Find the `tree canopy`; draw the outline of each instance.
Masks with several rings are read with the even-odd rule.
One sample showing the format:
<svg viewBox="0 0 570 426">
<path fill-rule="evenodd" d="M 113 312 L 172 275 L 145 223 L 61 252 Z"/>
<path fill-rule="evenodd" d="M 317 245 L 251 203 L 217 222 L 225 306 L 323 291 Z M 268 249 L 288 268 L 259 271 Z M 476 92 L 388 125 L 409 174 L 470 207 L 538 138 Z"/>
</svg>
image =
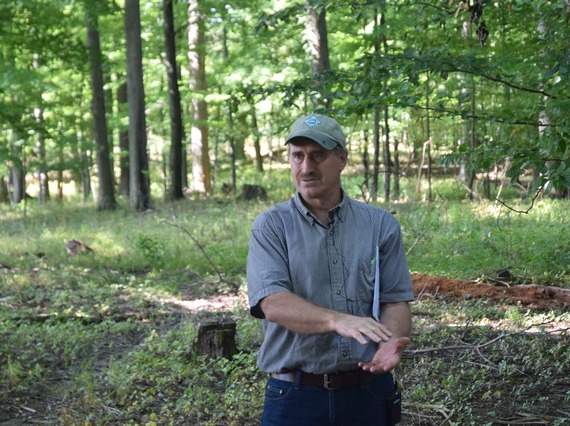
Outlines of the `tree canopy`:
<svg viewBox="0 0 570 426">
<path fill-rule="evenodd" d="M 144 110 L 142 129 L 148 141 L 141 149 L 149 155 L 148 169 L 140 169 L 151 188 L 164 187 L 163 193 L 178 199 L 181 184 L 195 191 L 212 192 L 212 169 L 223 162 L 232 166 L 235 187 L 236 163 L 241 159 L 256 157 L 258 172 L 263 173 L 263 156 L 271 155 L 292 119 L 311 110 L 336 116 L 348 133 L 351 152 L 367 155 L 369 147 L 375 153 L 369 189 L 382 171 L 385 182 L 399 174 L 398 152 L 406 152 L 406 167 L 422 167 L 422 152 L 427 152 L 429 170 L 432 156 L 442 167 L 461 165 L 469 190 L 474 180 L 489 175 L 516 183 L 528 173 L 533 176 L 525 191 L 568 195 L 570 177 L 568 140 L 570 133 L 570 4 L 569 0 L 456 1 L 427 0 L 422 2 L 396 1 L 235 1 L 222 4 L 205 0 L 165 0 L 171 9 L 158 0 L 130 1 L 17 0 L 0 4 L 0 194 L 16 203 L 25 198 L 26 186 L 39 185 L 43 175 L 61 199 L 66 185 L 73 181 L 75 191 L 89 199 L 96 184 L 99 198 L 109 197 L 105 205 L 114 206 L 104 159 L 107 155 L 117 183 L 128 164 L 119 159 L 132 158 L 133 145 L 146 138 L 138 134 L 129 145 L 120 144 L 120 136 L 137 129 L 119 93 L 123 85 L 134 87 L 133 72 L 127 72 L 128 36 L 134 30 L 125 15 L 133 3 L 140 5 L 141 64 L 142 75 Z M 89 28 L 99 33 L 104 93 L 93 94 L 93 52 L 89 50 Z M 178 83 L 182 123 L 176 126 L 172 94 L 175 89 L 173 77 Z M 106 121 L 92 111 L 92 99 L 104 96 Z M 103 138 L 95 122 L 106 126 L 110 156 L 95 140 Z M 191 167 L 191 182 L 185 181 Z M 149 207 L 147 201 L 134 207 Z M 169 71 L 166 61 L 177 68 Z"/>
</svg>

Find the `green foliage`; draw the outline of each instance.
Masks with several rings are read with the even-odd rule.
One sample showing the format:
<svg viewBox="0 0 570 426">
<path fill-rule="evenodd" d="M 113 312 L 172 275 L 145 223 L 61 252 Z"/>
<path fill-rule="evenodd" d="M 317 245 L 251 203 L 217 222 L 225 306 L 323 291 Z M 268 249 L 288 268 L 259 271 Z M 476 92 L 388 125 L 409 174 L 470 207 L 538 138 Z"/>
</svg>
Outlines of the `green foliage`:
<svg viewBox="0 0 570 426">
<path fill-rule="evenodd" d="M 0 401 L 60 401 L 63 408 L 46 415 L 53 424 L 162 424 L 257 425 L 267 376 L 256 368 L 255 357 L 262 340 L 261 322 L 251 317 L 245 302 L 245 268 L 249 230 L 256 214 L 291 195 L 289 172 L 277 170 L 263 183 L 277 189 L 274 200 L 243 202 L 219 195 L 210 200 L 196 200 L 156 205 L 156 210 L 139 215 L 128 210 L 93 213 L 93 205 L 48 204 L 49 209 L 31 202 L 26 209 L 2 207 L 0 266 Z M 570 320 L 565 309 L 538 310 L 518 304 L 499 305 L 483 299 L 469 298 L 454 303 L 443 295 L 424 294 L 413 304 L 414 320 L 413 345 L 397 373 L 405 387 L 404 409 L 408 424 L 442 424 L 474 424 L 506 417 L 512 412 L 549 413 L 553 424 L 562 424 L 564 417 L 555 410 L 570 401 L 563 385 L 570 360 L 564 334 Z M 528 214 L 518 214 L 499 203 L 465 201 L 463 189 L 452 178 L 434 181 L 439 202 L 433 204 L 402 202 L 387 206 L 402 224 L 404 241 L 412 271 L 458 278 L 481 278 L 507 266 L 516 280 L 510 284 L 530 283 L 569 286 L 568 232 L 567 200 L 537 200 Z M 235 306 L 224 306 L 224 313 L 237 321 L 236 344 L 240 352 L 230 360 L 198 357 L 194 350 L 197 320 L 217 312 L 194 311 L 191 303 L 205 299 L 219 300 L 223 295 L 237 299 Z M 94 253 L 71 256 L 66 253 L 64 241 L 79 238 L 91 247 Z M 345 177 L 346 192 L 359 197 L 361 177 L 349 172 Z M 404 199 L 413 193 L 414 180 L 409 180 L 402 189 Z M 221 282 L 212 264 L 236 285 Z M 13 413 L 11 404 L 0 409 L 0 419 Z M 195 240 L 165 222 L 184 226 Z M 255 172 L 244 174 L 243 182 L 255 182 Z M 510 199 L 514 207 L 523 210 L 529 205 Z"/>
<path fill-rule="evenodd" d="M 397 206 L 397 216 L 401 223 L 411 269 L 418 272 L 468 279 L 480 278 L 506 268 L 522 282 L 570 286 L 568 273 L 569 257 L 568 242 L 559 237 L 569 232 L 565 203 L 541 201 L 526 216 L 510 210 L 499 204 L 484 202 L 476 204 L 463 202 L 419 208 L 413 204 Z"/>
</svg>

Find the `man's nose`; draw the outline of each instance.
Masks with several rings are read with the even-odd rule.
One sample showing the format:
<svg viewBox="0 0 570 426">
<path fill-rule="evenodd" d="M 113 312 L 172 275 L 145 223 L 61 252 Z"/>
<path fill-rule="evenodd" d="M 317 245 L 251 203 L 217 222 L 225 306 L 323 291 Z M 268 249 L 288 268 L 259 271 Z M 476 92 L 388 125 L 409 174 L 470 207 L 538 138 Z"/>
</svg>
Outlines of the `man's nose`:
<svg viewBox="0 0 570 426">
<path fill-rule="evenodd" d="M 305 156 L 301 165 L 302 171 L 305 175 L 306 174 L 310 172 L 314 169 L 314 162 L 311 156 L 310 155 L 306 155 L 308 156 Z"/>
</svg>

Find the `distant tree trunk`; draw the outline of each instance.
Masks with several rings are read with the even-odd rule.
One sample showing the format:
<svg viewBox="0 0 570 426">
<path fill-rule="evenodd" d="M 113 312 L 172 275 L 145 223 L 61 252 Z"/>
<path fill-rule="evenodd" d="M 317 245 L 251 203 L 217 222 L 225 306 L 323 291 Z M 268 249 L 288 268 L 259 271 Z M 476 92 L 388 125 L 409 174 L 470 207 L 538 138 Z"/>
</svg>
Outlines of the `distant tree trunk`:
<svg viewBox="0 0 570 426">
<path fill-rule="evenodd" d="M 192 107 L 191 149 L 192 153 L 192 177 L 190 187 L 193 192 L 212 193 L 208 138 L 208 119 L 207 104 L 205 100 L 206 87 L 205 60 L 205 28 L 203 15 L 200 11 L 199 0 L 188 0 L 188 40 L 189 50 L 188 54 L 190 74 L 190 88 L 193 94 Z"/>
<path fill-rule="evenodd" d="M 13 161 L 11 172 L 12 201 L 14 204 L 18 204 L 24 200 L 25 196 L 25 174 L 22 163 L 19 159 Z"/>
<path fill-rule="evenodd" d="M 373 141 L 374 145 L 373 160 L 373 176 L 371 188 L 371 199 L 375 204 L 378 200 L 378 181 L 380 173 L 380 108 L 375 105 L 373 120 L 374 130 Z M 374 17 L 374 21 L 375 33 L 378 33 L 378 28 L 380 24 L 378 20 L 379 14 L 375 10 Z M 380 40 L 376 39 L 374 45 L 375 54 L 379 55 L 380 51 Z"/>
<path fill-rule="evenodd" d="M 307 39 L 311 58 L 311 67 L 314 79 L 315 86 L 321 97 L 313 100 L 314 106 L 325 106 L 327 109 L 331 107 L 332 99 L 327 99 L 327 93 L 325 93 L 325 79 L 320 75 L 330 69 L 330 62 L 328 42 L 328 32 L 326 18 L 326 8 L 322 7 L 318 10 L 308 5 Z"/>
<path fill-rule="evenodd" d="M 429 97 L 430 93 L 430 86 L 429 88 L 430 76 L 428 71 L 426 81 L 426 129 L 427 139 L 430 143 L 427 146 L 427 169 L 428 191 L 428 202 L 432 202 L 432 169 L 431 146 L 431 139 L 430 116 L 430 101 Z"/>
<path fill-rule="evenodd" d="M 369 166 L 370 166 L 368 146 L 369 145 L 368 136 L 368 132 L 364 131 L 361 131 L 362 150 L 361 155 L 361 159 L 364 172 L 363 171 L 364 177 L 364 187 L 362 191 L 365 198 L 368 202 L 370 195 L 370 173 Z"/>
<path fill-rule="evenodd" d="M 380 110 L 377 106 L 374 109 L 374 117 L 373 119 L 374 123 L 373 145 L 374 143 L 373 160 L 373 166 L 372 168 L 373 172 L 371 188 L 370 187 L 371 195 L 371 201 L 375 204 L 378 200 L 378 182 L 380 171 L 379 164 L 380 166 Z"/>
<path fill-rule="evenodd" d="M 43 111 L 42 107 L 36 107 L 34 110 L 34 116 L 39 129 L 36 133 L 36 148 L 35 153 L 38 160 L 38 167 L 37 172 L 39 188 L 38 201 L 40 203 L 44 203 L 48 201 L 50 196 L 49 189 L 49 182 L 46 164 L 45 142 L 42 130 L 43 122 Z M 34 54 L 33 66 L 35 69 L 39 68 L 39 56 Z"/>
<path fill-rule="evenodd" d="M 165 34 L 165 50 L 166 56 L 164 59 L 168 84 L 169 100 L 170 132 L 171 143 L 169 161 L 170 177 L 168 192 L 168 198 L 172 200 L 176 200 L 184 198 L 182 183 L 182 160 L 183 146 L 182 141 L 183 133 L 182 116 L 180 94 L 178 83 L 178 67 L 176 61 L 176 51 L 173 6 L 173 0 L 163 0 L 164 36 Z"/>
<path fill-rule="evenodd" d="M 98 191 L 97 210 L 108 210 L 116 208 L 116 202 L 114 194 L 114 183 L 109 145 L 106 115 L 103 71 L 100 44 L 100 38 L 98 28 L 98 21 L 96 16 L 87 12 L 86 16 L 87 36 L 87 46 L 91 77 L 92 93 L 93 130 L 96 147 L 96 156 L 98 175 L 99 180 Z"/>
<path fill-rule="evenodd" d="M 233 97 L 227 101 L 227 112 L 228 134 L 228 138 L 230 146 L 230 157 L 231 179 L 231 185 L 233 193 L 236 194 L 237 188 L 237 182 L 236 159 L 236 148 L 234 132 L 233 103 Z"/>
<path fill-rule="evenodd" d="M 474 76 L 470 75 L 471 83 L 471 111 L 472 117 L 470 121 L 470 149 L 475 150 L 477 146 L 476 133 L 476 100 L 475 83 Z M 467 186 L 469 190 L 469 199 L 474 199 L 474 183 L 476 174 L 474 169 L 470 168 L 467 172 Z"/>
<path fill-rule="evenodd" d="M 476 128 L 475 111 L 475 81 L 473 76 L 469 75 L 467 78 L 470 84 L 470 88 L 464 87 L 462 92 L 469 92 L 471 100 L 471 108 L 472 118 L 468 121 L 464 121 L 464 138 L 463 143 L 467 143 L 467 136 L 469 139 L 469 145 L 470 149 L 474 149 L 476 145 L 476 137 L 475 132 Z M 475 178 L 475 171 L 471 169 L 467 169 L 463 164 L 461 174 L 463 175 L 469 191 L 468 198 L 473 199 L 473 190 Z M 464 20 L 462 27 L 462 36 L 468 40 L 472 40 L 472 25 L 471 20 Z"/>
<path fill-rule="evenodd" d="M 128 128 L 120 129 L 119 134 L 120 161 L 119 164 L 120 168 L 119 189 L 119 193 L 124 196 L 129 196 L 130 184 L 129 153 L 129 135 Z M 117 99 L 119 106 L 119 110 L 120 114 L 128 108 L 127 99 L 127 83 L 125 82 L 119 86 L 117 94 Z"/>
<path fill-rule="evenodd" d="M 142 60 L 142 48 L 139 0 L 125 0 L 125 25 L 127 69 L 129 123 L 129 157 L 130 179 L 130 205 L 138 211 L 148 210 L 151 206 L 149 169 L 148 158 L 144 90 Z"/>
<path fill-rule="evenodd" d="M 393 173 L 394 179 L 393 192 L 394 196 L 393 198 L 396 202 L 400 197 L 400 174 L 399 151 L 399 140 L 395 137 L 394 144 L 394 162 Z"/>
<path fill-rule="evenodd" d="M 384 174 L 384 199 L 387 204 L 390 200 L 391 180 L 392 169 L 391 164 L 390 139 L 389 116 L 389 105 L 384 105 L 384 137 L 383 152 Z M 388 54 L 388 46 L 386 36 L 382 35 L 380 40 L 385 54 Z M 386 15 L 384 12 L 380 14 L 380 27 L 386 27 Z M 380 52 L 380 46 L 378 46 L 377 51 Z"/>
<path fill-rule="evenodd" d="M 75 176 L 76 188 L 78 188 L 84 202 L 88 202 L 92 198 L 91 181 L 91 169 L 92 163 L 90 147 L 87 146 L 86 138 L 82 128 L 78 123 L 76 126 L 76 136 L 78 143 L 76 155 L 78 159 L 79 166 L 75 171 Z"/>
<path fill-rule="evenodd" d="M 384 106 L 384 135 L 385 137 L 383 149 L 383 160 L 385 169 L 384 172 L 384 198 L 386 203 L 390 201 L 391 177 L 391 157 L 389 141 L 389 125 L 388 121 L 389 117 L 389 110 L 388 106 Z"/>
<path fill-rule="evenodd" d="M 250 98 L 250 103 L 252 122 L 253 138 L 255 154 L 256 165 L 256 169 L 258 173 L 263 173 L 263 159 L 261 153 L 260 136 L 254 99 Z"/>
<path fill-rule="evenodd" d="M 44 203 L 48 201 L 50 197 L 49 184 L 49 180 L 47 172 L 46 162 L 45 143 L 42 131 L 40 130 L 36 135 L 36 148 L 35 152 L 38 160 L 38 168 L 37 172 L 39 188 L 38 201 L 40 203 Z M 34 108 L 34 114 L 36 121 L 40 127 L 43 120 L 43 112 L 42 108 Z"/>
<path fill-rule="evenodd" d="M 0 203 L 8 203 L 9 197 L 9 192 L 5 177 L 4 175 L 0 175 Z"/>
</svg>

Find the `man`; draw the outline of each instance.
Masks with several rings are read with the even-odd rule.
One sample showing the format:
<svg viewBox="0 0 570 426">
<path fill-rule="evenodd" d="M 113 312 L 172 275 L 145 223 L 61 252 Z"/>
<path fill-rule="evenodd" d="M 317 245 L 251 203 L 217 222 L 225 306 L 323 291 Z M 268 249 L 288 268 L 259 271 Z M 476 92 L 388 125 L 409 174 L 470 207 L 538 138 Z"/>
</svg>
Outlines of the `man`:
<svg viewBox="0 0 570 426">
<path fill-rule="evenodd" d="M 387 211 L 351 199 L 342 191 L 340 175 L 348 160 L 345 136 L 340 126 L 333 118 L 314 114 L 295 121 L 286 140 L 293 181 L 297 191 L 292 200 L 274 206 L 257 217 L 252 227 L 247 266 L 248 294 L 252 315 L 263 320 L 265 338 L 258 355 L 258 367 L 270 375 L 266 390 L 262 425 L 297 426 L 337 425 L 364 426 L 393 424 L 390 415 L 395 385 L 390 371 L 399 364 L 405 346 L 410 343 L 411 316 L 408 304 L 413 298 L 411 279 L 402 243 L 400 225 Z"/>
</svg>

